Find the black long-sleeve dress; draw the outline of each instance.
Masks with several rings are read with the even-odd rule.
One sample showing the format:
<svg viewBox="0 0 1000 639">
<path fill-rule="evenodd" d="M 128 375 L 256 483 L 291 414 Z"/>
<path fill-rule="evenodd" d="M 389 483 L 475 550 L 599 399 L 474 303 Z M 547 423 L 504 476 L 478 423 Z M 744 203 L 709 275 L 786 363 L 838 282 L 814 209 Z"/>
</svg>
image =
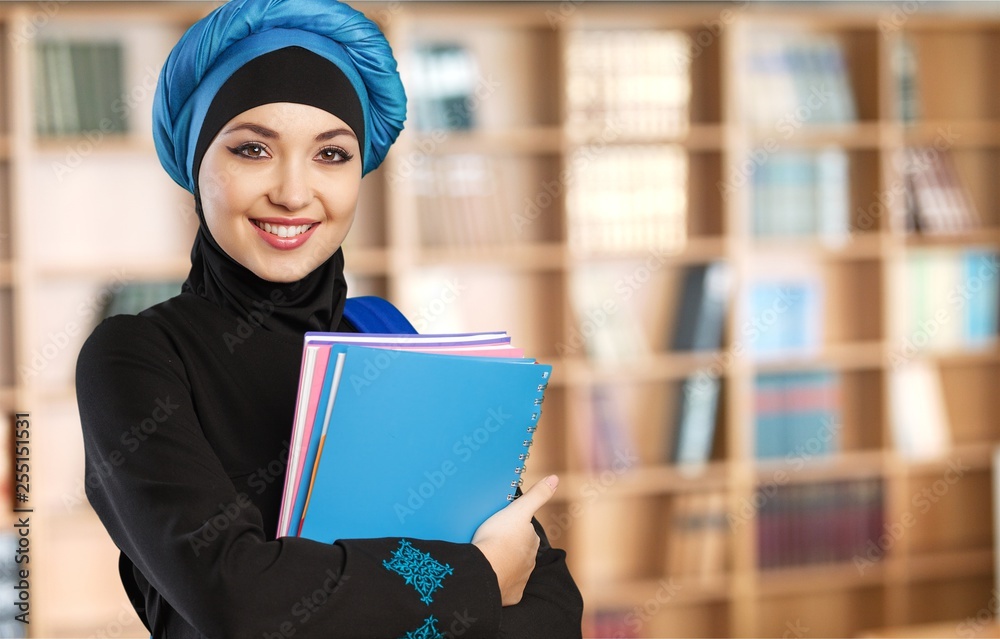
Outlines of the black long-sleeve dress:
<svg viewBox="0 0 1000 639">
<path fill-rule="evenodd" d="M 566 567 L 564 551 L 551 548 L 536 521 L 542 548 L 520 604 L 502 608 L 497 579 L 484 555 L 474 545 L 394 538 L 342 540 L 330 545 L 293 537 L 275 538 L 302 347 L 301 334 L 261 327 L 268 311 L 266 304 L 246 316 L 189 291 L 135 316 L 115 316 L 101 323 L 83 346 L 77 365 L 77 390 L 86 450 L 87 496 L 121 552 L 119 572 L 134 607 L 155 638 L 390 637 L 579 637 L 583 601 Z M 344 490 L 364 478 L 344 477 Z M 337 329 L 351 330 L 343 319 Z"/>
</svg>

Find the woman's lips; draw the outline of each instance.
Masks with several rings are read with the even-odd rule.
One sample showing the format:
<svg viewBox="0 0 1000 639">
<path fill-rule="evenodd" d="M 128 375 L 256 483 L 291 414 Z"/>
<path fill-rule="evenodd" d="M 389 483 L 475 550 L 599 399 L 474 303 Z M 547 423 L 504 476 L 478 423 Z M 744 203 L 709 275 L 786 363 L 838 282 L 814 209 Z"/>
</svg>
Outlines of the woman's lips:
<svg viewBox="0 0 1000 639">
<path fill-rule="evenodd" d="M 314 221 L 298 219 L 285 220 L 265 219 L 251 219 L 250 221 L 256 233 L 266 242 L 273 247 L 282 250 L 294 249 L 305 243 L 320 223 Z"/>
</svg>

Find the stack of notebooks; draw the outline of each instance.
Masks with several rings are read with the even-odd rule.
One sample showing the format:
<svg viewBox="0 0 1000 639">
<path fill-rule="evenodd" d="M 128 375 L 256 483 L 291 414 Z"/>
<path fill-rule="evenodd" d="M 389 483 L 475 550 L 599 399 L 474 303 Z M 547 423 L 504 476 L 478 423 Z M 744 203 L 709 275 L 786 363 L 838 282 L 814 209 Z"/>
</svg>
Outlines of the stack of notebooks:
<svg viewBox="0 0 1000 639">
<path fill-rule="evenodd" d="M 444 335 L 392 335 L 344 333 L 306 333 L 278 536 L 300 536 L 330 543 L 338 539 L 392 537 L 406 537 L 468 543 L 481 523 L 514 499 L 533 438 L 552 367 L 524 357 L 505 332 Z"/>
</svg>

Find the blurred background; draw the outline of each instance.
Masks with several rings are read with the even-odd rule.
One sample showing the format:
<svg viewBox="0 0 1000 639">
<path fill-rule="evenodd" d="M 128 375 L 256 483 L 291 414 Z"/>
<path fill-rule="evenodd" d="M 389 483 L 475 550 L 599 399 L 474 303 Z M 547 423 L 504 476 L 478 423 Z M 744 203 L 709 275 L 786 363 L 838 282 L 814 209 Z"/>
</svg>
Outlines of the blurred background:
<svg viewBox="0 0 1000 639">
<path fill-rule="evenodd" d="M 356 2 L 390 37 L 410 99 L 408 126 L 381 169 L 365 177 L 358 218 L 344 246 L 352 294 L 379 294 L 395 302 L 423 333 L 506 329 L 527 352 L 555 366 L 526 482 L 558 471 L 564 484 L 541 516 L 554 545 L 565 548 L 586 602 L 586 637 L 997 636 L 994 446 L 1000 441 L 1000 351 L 997 341 L 1000 204 L 1000 2 L 602 2 L 566 0 L 559 2 Z M 17 507 L 30 511 L 30 626 L 17 622 L 4 590 L 0 636 L 146 637 L 117 580 L 117 551 L 87 502 L 73 377 L 78 348 L 103 316 L 136 312 L 179 291 L 197 222 L 192 199 L 160 169 L 151 140 L 151 102 L 161 64 L 180 34 L 219 2 L 0 2 L 0 402 L 7 450 L 14 448 L 14 412 L 30 414 L 29 500 L 15 501 L 12 453 L 2 456 L 4 589 L 16 587 Z"/>
</svg>

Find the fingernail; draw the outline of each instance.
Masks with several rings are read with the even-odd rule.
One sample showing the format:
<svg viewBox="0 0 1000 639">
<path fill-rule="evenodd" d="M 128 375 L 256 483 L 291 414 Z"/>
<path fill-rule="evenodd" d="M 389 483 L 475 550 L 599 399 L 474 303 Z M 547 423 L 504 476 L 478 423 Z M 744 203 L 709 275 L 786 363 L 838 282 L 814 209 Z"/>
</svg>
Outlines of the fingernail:
<svg viewBox="0 0 1000 639">
<path fill-rule="evenodd" d="M 551 475 L 544 479 L 545 483 L 552 489 L 555 490 L 559 483 L 559 479 L 557 475 Z"/>
</svg>

